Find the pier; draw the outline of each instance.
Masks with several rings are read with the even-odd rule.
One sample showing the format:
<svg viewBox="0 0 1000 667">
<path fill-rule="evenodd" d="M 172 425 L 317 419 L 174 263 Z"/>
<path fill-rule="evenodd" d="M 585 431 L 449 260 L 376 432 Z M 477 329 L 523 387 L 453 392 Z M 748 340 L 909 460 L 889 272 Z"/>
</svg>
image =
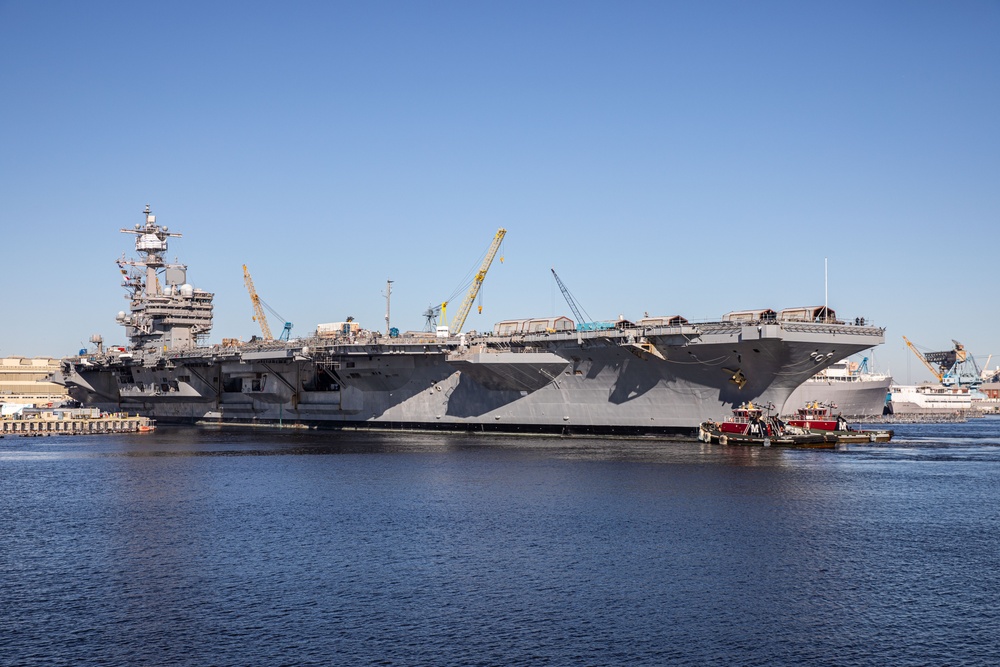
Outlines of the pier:
<svg viewBox="0 0 1000 667">
<path fill-rule="evenodd" d="M 960 410 L 944 413 L 906 413 L 870 416 L 850 417 L 847 421 L 872 424 L 918 424 L 941 423 L 961 423 L 972 419 L 983 418 L 986 413 L 975 409 L 971 410 Z"/>
<path fill-rule="evenodd" d="M 0 421 L 0 437 L 7 435 L 27 436 L 72 435 L 88 435 L 149 432 L 155 429 L 155 421 L 148 417 L 123 413 L 102 413 L 96 409 L 73 409 L 69 410 L 54 410 L 26 411 L 22 414 L 4 416 Z"/>
</svg>

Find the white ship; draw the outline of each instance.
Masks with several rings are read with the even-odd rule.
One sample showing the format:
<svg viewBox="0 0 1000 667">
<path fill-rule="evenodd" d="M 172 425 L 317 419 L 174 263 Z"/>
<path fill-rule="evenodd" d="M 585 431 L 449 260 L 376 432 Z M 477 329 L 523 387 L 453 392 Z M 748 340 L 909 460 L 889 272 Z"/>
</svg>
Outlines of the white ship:
<svg viewBox="0 0 1000 667">
<path fill-rule="evenodd" d="M 915 414 L 948 415 L 956 414 L 972 409 L 972 394 L 967 386 L 948 386 L 925 383 L 918 385 L 891 385 L 890 390 L 890 408 L 893 414 Z"/>
<path fill-rule="evenodd" d="M 831 406 L 834 412 L 849 417 L 864 417 L 882 415 L 886 407 L 887 397 L 893 378 L 887 374 L 869 371 L 867 356 L 859 362 L 848 360 L 843 360 L 832 365 L 808 379 L 791 393 L 780 414 L 791 415 L 804 406 L 815 403 Z"/>
</svg>

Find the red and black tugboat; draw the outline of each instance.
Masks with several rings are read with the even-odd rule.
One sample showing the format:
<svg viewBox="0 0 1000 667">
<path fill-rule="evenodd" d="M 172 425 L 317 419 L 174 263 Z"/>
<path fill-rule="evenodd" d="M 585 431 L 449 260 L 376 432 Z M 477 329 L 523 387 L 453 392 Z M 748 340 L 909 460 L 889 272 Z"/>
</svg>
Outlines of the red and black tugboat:
<svg viewBox="0 0 1000 667">
<path fill-rule="evenodd" d="M 729 445 L 790 446 L 829 448 L 835 447 L 838 441 L 836 436 L 824 433 L 813 432 L 808 429 L 784 423 L 776 416 L 771 414 L 774 405 L 767 404 L 766 409 L 751 402 L 742 404 L 733 410 L 733 415 L 722 422 L 706 421 L 699 426 L 699 441 Z"/>
<path fill-rule="evenodd" d="M 894 434 L 892 430 L 859 430 L 852 428 L 844 417 L 839 414 L 833 415 L 836 405 L 813 402 L 803 407 L 798 409 L 795 416 L 788 418 L 787 423 L 793 426 L 803 428 L 815 433 L 832 434 L 836 436 L 838 443 L 889 442 Z"/>
</svg>

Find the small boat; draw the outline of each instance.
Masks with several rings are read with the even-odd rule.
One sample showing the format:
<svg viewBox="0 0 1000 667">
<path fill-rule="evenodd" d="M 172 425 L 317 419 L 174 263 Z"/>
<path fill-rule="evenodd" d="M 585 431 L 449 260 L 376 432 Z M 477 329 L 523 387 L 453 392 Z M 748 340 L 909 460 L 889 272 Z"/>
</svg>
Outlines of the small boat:
<svg viewBox="0 0 1000 667">
<path fill-rule="evenodd" d="M 813 402 L 803 407 L 798 409 L 796 415 L 787 420 L 788 424 L 816 433 L 831 434 L 835 435 L 838 443 L 889 442 L 894 434 L 892 430 L 860 430 L 852 428 L 841 414 L 833 415 L 836 405 Z"/>
<path fill-rule="evenodd" d="M 722 422 L 706 421 L 700 424 L 698 438 L 703 442 L 732 445 L 787 446 L 823 448 L 834 448 L 838 442 L 837 436 L 814 431 L 782 422 L 777 416 L 769 413 L 773 406 L 768 405 L 766 415 L 764 408 L 751 402 L 742 404 L 733 410 L 733 415 Z"/>
</svg>

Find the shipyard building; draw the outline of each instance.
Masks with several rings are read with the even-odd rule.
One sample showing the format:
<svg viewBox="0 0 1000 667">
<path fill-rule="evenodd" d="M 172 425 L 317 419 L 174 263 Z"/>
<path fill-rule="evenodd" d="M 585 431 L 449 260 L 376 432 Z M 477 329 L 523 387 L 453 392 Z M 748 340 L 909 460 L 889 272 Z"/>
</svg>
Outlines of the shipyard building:
<svg viewBox="0 0 1000 667">
<path fill-rule="evenodd" d="M 49 358 L 8 357 L 0 359 L 0 403 L 45 407 L 58 404 L 68 398 L 65 388 L 47 380 L 51 375 L 60 369 L 60 360 Z"/>
</svg>

